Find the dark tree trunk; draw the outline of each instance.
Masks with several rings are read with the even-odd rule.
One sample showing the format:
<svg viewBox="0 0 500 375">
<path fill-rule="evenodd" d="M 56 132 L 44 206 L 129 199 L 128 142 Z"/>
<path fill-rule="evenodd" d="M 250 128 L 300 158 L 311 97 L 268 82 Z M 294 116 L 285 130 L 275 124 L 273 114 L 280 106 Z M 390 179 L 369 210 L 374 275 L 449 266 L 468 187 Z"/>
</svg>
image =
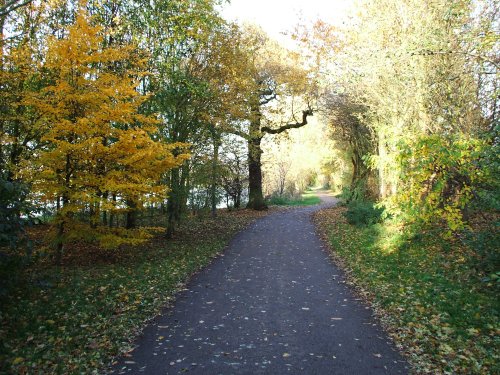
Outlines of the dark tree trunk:
<svg viewBox="0 0 500 375">
<path fill-rule="evenodd" d="M 219 157 L 220 142 L 216 134 L 213 137 L 213 155 L 212 160 L 211 193 L 211 216 L 215 218 L 217 215 L 217 169 Z"/>
<path fill-rule="evenodd" d="M 252 108 L 253 118 L 250 123 L 248 142 L 248 156 L 249 178 L 249 200 L 246 207 L 250 209 L 259 210 L 264 210 L 268 208 L 263 197 L 262 184 L 262 168 L 261 159 L 262 153 L 261 142 L 264 134 L 261 131 L 261 120 L 262 116 L 260 108 L 260 104 L 255 103 Z"/>
<path fill-rule="evenodd" d="M 58 222 L 57 227 L 57 235 L 56 246 L 55 261 L 57 265 L 62 265 L 62 260 L 64 249 L 64 243 L 65 221 L 65 216 L 60 214 L 59 210 L 58 215 L 59 224 Z M 67 205 L 69 201 L 67 197 L 66 193 L 63 193 L 62 200 L 62 206 L 63 208 Z"/>
<path fill-rule="evenodd" d="M 113 227 L 115 219 L 115 216 L 114 211 L 116 207 L 116 203 L 117 199 L 116 193 L 114 193 L 112 194 L 113 208 L 110 213 L 109 220 L 109 226 L 110 228 Z"/>
<path fill-rule="evenodd" d="M 109 225 L 108 224 L 108 215 L 107 210 L 103 210 L 102 213 L 102 224 L 105 226 Z M 106 191 L 103 195 L 103 202 L 107 204 L 109 193 L 107 192 Z"/>
<path fill-rule="evenodd" d="M 353 156 L 351 159 L 353 170 L 351 182 L 351 190 L 353 190 L 356 186 L 359 180 L 359 167 L 357 157 Z"/>
<path fill-rule="evenodd" d="M 126 214 L 126 229 L 131 229 L 136 228 L 137 222 L 137 206 L 136 202 L 132 199 L 128 199 L 126 202 L 127 204 L 128 210 Z"/>
<path fill-rule="evenodd" d="M 262 151 L 261 146 L 262 136 L 254 137 L 249 140 L 248 154 L 249 176 L 249 201 L 246 208 L 257 210 L 264 210 L 268 208 L 263 197 L 262 182 L 262 168 L 261 161 Z"/>
<path fill-rule="evenodd" d="M 57 214 L 59 222 L 57 226 L 56 253 L 56 264 L 61 265 L 64 249 L 64 234 L 66 227 L 65 225 L 67 216 L 71 213 L 61 214 L 61 211 L 58 211 Z M 64 183 L 65 190 L 62 194 L 62 207 L 64 210 L 68 206 L 70 199 L 69 201 L 68 191 L 70 190 L 70 186 L 72 174 L 71 169 L 72 165 L 72 161 L 70 156 L 68 153 L 66 156 L 65 170 Z"/>
<path fill-rule="evenodd" d="M 174 168 L 170 173 L 170 185 L 171 191 L 170 191 L 167 203 L 167 224 L 166 237 L 169 239 L 173 238 L 175 230 L 175 223 L 178 216 L 178 212 L 180 187 L 179 185 L 180 181 L 180 168 Z"/>
<path fill-rule="evenodd" d="M 64 249 L 63 240 L 62 240 L 64 233 L 65 229 L 64 220 L 62 217 L 61 220 L 58 224 L 57 227 L 57 243 L 56 248 L 55 261 L 57 265 L 61 265 L 62 263 L 62 258 Z"/>
<path fill-rule="evenodd" d="M 252 110 L 254 118 L 250 123 L 249 134 L 247 138 L 248 142 L 249 187 L 249 201 L 246 208 L 257 210 L 264 210 L 268 208 L 263 197 L 262 182 L 262 175 L 261 160 L 262 152 L 261 143 L 262 139 L 265 134 L 279 134 L 288 130 L 302 127 L 306 125 L 308 116 L 314 115 L 312 109 L 307 109 L 302 112 L 302 122 L 289 123 L 276 128 L 265 126 L 261 128 L 261 118 L 262 116 L 260 108 L 261 105 L 269 103 L 275 96 L 273 96 L 269 99 L 261 100 L 259 104 L 254 106 Z"/>
<path fill-rule="evenodd" d="M 241 205 L 242 186 L 242 184 L 237 176 L 236 189 L 237 189 L 234 201 L 234 207 L 235 209 L 239 209 Z"/>
<path fill-rule="evenodd" d="M 187 161 L 182 165 L 181 170 L 180 184 L 179 203 L 176 220 L 179 225 L 180 225 L 183 213 L 185 213 L 187 210 L 188 201 L 190 188 L 190 169 L 189 162 Z"/>
</svg>

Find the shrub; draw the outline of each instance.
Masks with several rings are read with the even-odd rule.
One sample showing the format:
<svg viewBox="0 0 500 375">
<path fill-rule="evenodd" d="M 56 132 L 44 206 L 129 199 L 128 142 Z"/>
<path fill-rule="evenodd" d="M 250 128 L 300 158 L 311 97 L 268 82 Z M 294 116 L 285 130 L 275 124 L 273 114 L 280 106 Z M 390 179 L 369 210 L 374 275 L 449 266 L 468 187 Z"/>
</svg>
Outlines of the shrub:
<svg viewBox="0 0 500 375">
<path fill-rule="evenodd" d="M 406 144 L 401 144 L 400 164 L 403 172 L 398 194 L 392 199 L 406 216 L 408 221 L 430 227 L 436 224 L 445 224 L 448 230 L 443 232 L 448 238 L 452 233 L 463 230 L 468 227 L 464 213 L 478 197 L 490 203 L 498 188 L 498 158 L 490 153 L 491 145 L 485 140 L 462 136 L 448 136 L 430 135 L 420 137 Z"/>
<path fill-rule="evenodd" d="M 28 205 L 25 200 L 28 190 L 26 185 L 16 182 L 12 182 L 2 178 L 0 178 L 0 247 L 8 247 L 15 248 L 25 239 L 24 232 L 24 228 L 27 220 L 22 217 L 28 210 Z"/>
<path fill-rule="evenodd" d="M 367 195 L 366 189 L 366 185 L 364 181 L 360 181 L 353 187 L 343 187 L 341 192 L 340 197 L 343 202 L 348 204 L 351 202 L 361 201 L 366 199 Z"/>
<path fill-rule="evenodd" d="M 347 219 L 349 223 L 358 226 L 363 226 L 372 225 L 377 223 L 382 222 L 384 213 L 384 208 L 378 207 L 371 202 L 358 200 L 357 201 L 353 201 L 347 205 L 348 208 L 344 215 Z"/>
</svg>

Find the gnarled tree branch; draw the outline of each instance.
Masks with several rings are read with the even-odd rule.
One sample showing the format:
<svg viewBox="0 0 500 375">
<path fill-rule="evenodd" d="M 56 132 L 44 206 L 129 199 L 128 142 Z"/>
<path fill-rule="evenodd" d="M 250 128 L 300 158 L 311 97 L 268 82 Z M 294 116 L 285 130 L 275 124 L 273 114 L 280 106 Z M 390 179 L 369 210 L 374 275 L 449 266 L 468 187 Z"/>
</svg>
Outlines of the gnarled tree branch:
<svg viewBox="0 0 500 375">
<path fill-rule="evenodd" d="M 308 117 L 313 115 L 313 110 L 311 109 L 307 109 L 302 112 L 302 122 L 290 123 L 282 126 L 276 129 L 271 128 L 266 126 L 261 129 L 262 132 L 270 134 L 278 134 L 290 129 L 297 128 L 304 126 L 308 123 L 307 120 Z"/>
<path fill-rule="evenodd" d="M 264 97 L 261 96 L 261 99 L 259 103 L 260 106 L 267 104 L 273 100 L 277 98 L 277 94 L 276 93 L 272 93 L 274 94 Z"/>
<path fill-rule="evenodd" d="M 23 0 L 25 1 L 19 0 L 10 0 L 0 6 L 0 18 L 2 17 L 6 17 L 9 13 L 23 6 L 27 5 L 33 1 L 34 0 Z"/>
<path fill-rule="evenodd" d="M 236 135 L 246 140 L 248 140 L 250 139 L 250 135 L 249 134 L 239 130 L 235 129 L 228 129 L 227 132 L 231 134 Z"/>
</svg>

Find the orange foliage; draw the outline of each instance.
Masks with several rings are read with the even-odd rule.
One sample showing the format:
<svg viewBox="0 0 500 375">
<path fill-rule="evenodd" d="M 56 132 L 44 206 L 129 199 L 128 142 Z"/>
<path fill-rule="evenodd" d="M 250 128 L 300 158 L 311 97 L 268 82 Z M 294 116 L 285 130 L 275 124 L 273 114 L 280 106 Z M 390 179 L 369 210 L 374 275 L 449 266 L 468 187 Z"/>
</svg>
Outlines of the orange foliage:
<svg viewBox="0 0 500 375">
<path fill-rule="evenodd" d="M 25 101 L 41 114 L 45 130 L 42 140 L 48 145 L 35 159 L 36 172 L 32 177 L 33 187 L 45 201 L 53 202 L 60 198 L 62 206 L 58 213 L 56 224 L 59 228 L 57 241 L 59 245 L 70 239 L 84 238 L 83 222 L 76 219 L 76 213 L 87 212 L 91 218 L 86 227 L 94 227 L 89 232 L 109 248 L 134 238 L 116 229 L 95 228 L 98 223 L 101 210 L 114 212 L 127 209 L 123 201 L 140 208 L 144 202 L 164 199 L 167 192 L 165 186 L 158 183 L 162 174 L 179 165 L 188 157 L 185 144 L 164 144 L 155 139 L 156 119 L 139 113 L 139 107 L 147 97 L 140 95 L 136 89 L 143 74 L 144 61 L 133 45 L 113 46 L 104 47 L 102 27 L 91 25 L 88 15 L 81 9 L 77 15 L 75 23 L 68 28 L 66 37 L 62 39 L 50 38 L 43 69 L 49 73 L 52 83 L 39 92 L 32 95 Z M 107 198 L 113 195 L 119 199 L 111 200 Z"/>
</svg>

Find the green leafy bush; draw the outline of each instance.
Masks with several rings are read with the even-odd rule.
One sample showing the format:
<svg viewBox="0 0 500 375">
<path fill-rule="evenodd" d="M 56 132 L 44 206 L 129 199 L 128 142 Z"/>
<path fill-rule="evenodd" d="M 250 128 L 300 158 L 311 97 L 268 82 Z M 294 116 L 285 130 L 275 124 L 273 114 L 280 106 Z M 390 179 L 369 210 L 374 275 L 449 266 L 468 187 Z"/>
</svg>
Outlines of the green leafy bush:
<svg viewBox="0 0 500 375">
<path fill-rule="evenodd" d="M 26 216 L 30 213 L 31 208 L 25 199 L 29 189 L 25 184 L 10 181 L 0 176 L 0 305 L 2 305 L 1 299 L 7 295 L 9 289 L 18 282 L 19 270 L 21 266 L 28 261 L 31 255 L 31 244 L 24 228 L 31 223 Z"/>
<path fill-rule="evenodd" d="M 0 177 L 0 247 L 7 246 L 13 248 L 17 246 L 25 237 L 24 234 L 24 230 L 27 220 L 21 216 L 27 212 L 28 206 L 25 199 L 28 189 L 24 184 L 8 181 Z"/>
<path fill-rule="evenodd" d="M 480 231 L 466 231 L 461 238 L 464 244 L 474 251 L 476 256 L 469 260 L 474 263 L 474 265 L 477 269 L 485 273 L 492 273 L 499 272 L 500 268 L 500 245 L 498 239 L 498 235 L 500 227 L 500 222 L 496 221 L 491 226 Z M 500 280 L 498 280 L 499 284 L 496 284 L 500 286 Z"/>
<path fill-rule="evenodd" d="M 341 202 L 347 203 L 366 200 L 367 196 L 367 192 L 366 185 L 365 181 L 360 181 L 353 187 L 343 187 L 342 191 L 340 195 Z"/>
<path fill-rule="evenodd" d="M 377 223 L 382 222 L 384 215 L 384 208 L 376 206 L 374 203 L 360 200 L 350 202 L 347 206 L 348 208 L 344 215 L 347 219 L 349 223 L 358 226 L 363 226 L 372 225 Z"/>
<path fill-rule="evenodd" d="M 498 196 L 498 156 L 491 153 L 491 146 L 487 139 L 473 138 L 462 135 L 445 137 L 438 135 L 420 136 L 406 144 L 401 145 L 400 163 L 402 172 L 401 179 L 401 185 L 396 196 L 392 198 L 392 203 L 401 209 L 409 222 L 430 227 L 436 224 L 445 224 L 448 230 L 444 232 L 445 237 L 450 237 L 452 233 L 462 231 L 468 227 L 464 214 L 474 201 L 482 197 L 486 202 L 493 203 L 492 196 Z"/>
</svg>

